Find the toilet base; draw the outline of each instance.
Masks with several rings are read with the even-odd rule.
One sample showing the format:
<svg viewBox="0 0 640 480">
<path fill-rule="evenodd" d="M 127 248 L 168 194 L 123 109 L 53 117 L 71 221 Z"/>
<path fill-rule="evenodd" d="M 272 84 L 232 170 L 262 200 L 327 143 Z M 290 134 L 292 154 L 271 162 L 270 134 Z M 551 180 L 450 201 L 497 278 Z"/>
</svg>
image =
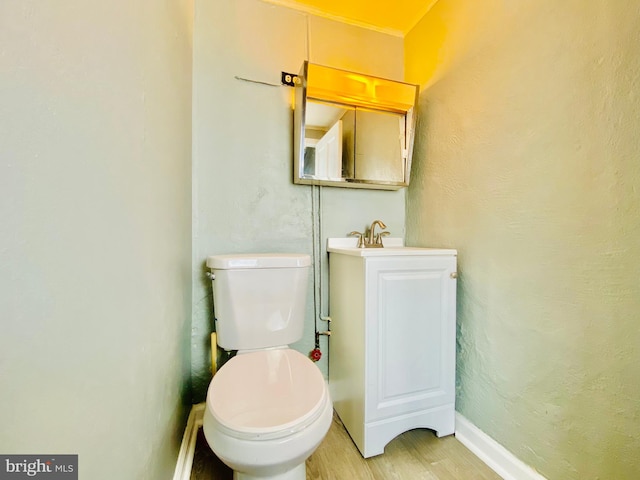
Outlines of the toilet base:
<svg viewBox="0 0 640 480">
<path fill-rule="evenodd" d="M 236 480 L 306 480 L 306 466 L 304 462 L 303 463 L 286 472 L 270 476 L 259 476 L 250 475 L 234 471 L 233 479 Z"/>
</svg>

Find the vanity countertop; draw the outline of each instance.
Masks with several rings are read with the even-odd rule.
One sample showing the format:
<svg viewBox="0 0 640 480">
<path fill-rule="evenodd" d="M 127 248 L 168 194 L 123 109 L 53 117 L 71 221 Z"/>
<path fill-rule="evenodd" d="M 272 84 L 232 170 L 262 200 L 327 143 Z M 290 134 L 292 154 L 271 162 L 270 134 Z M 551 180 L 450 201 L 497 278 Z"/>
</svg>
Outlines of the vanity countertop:
<svg viewBox="0 0 640 480">
<path fill-rule="evenodd" d="M 405 247 L 402 238 L 397 237 L 383 238 L 383 248 L 357 248 L 358 238 L 344 238 L 329 238 L 327 241 L 327 251 L 330 253 L 336 253 L 354 256 L 364 257 L 375 256 L 388 256 L 447 255 L 457 255 L 457 251 L 453 249 L 413 247 Z"/>
</svg>

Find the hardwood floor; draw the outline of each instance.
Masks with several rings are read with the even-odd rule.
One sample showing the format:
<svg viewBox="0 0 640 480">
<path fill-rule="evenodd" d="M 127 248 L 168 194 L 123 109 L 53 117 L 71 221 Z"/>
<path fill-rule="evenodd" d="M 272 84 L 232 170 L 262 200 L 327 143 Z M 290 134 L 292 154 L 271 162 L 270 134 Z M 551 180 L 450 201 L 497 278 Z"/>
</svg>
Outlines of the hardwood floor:
<svg viewBox="0 0 640 480">
<path fill-rule="evenodd" d="M 327 436 L 315 453 L 307 461 L 307 480 L 497 480 L 501 478 L 452 436 L 439 438 L 430 430 L 418 429 L 403 433 L 387 444 L 384 455 L 363 459 L 338 418 L 335 414 L 333 423 Z M 200 429 L 192 469 L 191 480 L 232 480 L 233 476 L 232 471 L 216 458 L 208 446 Z"/>
</svg>

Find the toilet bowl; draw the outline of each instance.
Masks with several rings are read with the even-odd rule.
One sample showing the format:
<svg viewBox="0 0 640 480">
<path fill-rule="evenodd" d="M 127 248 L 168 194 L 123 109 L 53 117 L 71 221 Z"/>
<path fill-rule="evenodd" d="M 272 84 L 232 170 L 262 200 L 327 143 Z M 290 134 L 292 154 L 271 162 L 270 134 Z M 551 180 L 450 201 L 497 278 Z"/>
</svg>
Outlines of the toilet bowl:
<svg viewBox="0 0 640 480">
<path fill-rule="evenodd" d="M 234 471 L 234 480 L 270 479 L 275 480 L 306 480 L 305 461 L 321 443 L 331 424 L 333 411 L 327 384 L 318 368 L 305 356 L 294 350 L 284 347 L 240 353 L 227 362 L 214 377 L 209 386 L 203 422 L 203 430 L 208 443 L 216 455 Z"/>
</svg>

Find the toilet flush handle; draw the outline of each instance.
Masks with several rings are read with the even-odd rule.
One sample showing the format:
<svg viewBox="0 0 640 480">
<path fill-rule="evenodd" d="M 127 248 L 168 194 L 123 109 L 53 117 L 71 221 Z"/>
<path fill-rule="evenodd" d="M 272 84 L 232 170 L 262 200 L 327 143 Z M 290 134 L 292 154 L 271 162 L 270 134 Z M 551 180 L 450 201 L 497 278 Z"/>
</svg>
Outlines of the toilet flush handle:
<svg viewBox="0 0 640 480">
<path fill-rule="evenodd" d="M 207 278 L 213 281 L 214 279 L 215 281 L 215 274 L 214 274 L 209 271 L 208 270 L 205 274 Z"/>
</svg>

